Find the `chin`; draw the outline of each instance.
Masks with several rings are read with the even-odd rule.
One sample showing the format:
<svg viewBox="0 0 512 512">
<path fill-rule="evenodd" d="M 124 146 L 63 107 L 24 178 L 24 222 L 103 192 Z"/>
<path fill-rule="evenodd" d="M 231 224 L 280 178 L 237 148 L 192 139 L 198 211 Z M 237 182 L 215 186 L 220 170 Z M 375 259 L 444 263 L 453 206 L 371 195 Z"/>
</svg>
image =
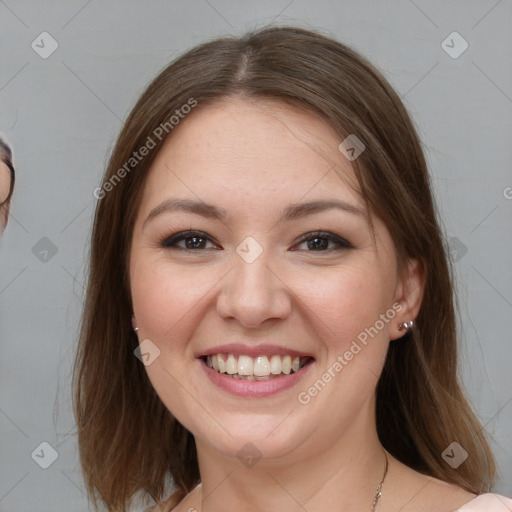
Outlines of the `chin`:
<svg viewBox="0 0 512 512">
<path fill-rule="evenodd" d="M 276 418 L 272 417 L 263 418 L 252 415 L 246 415 L 241 422 L 240 416 L 231 422 L 220 416 L 216 416 L 220 424 L 205 432 L 200 428 L 195 429 L 196 425 L 191 425 L 191 429 L 197 441 L 202 439 L 217 451 L 229 457 L 237 458 L 243 461 L 244 457 L 267 460 L 278 459 L 281 464 L 288 455 L 296 452 L 297 448 L 308 439 L 308 432 L 303 423 L 297 427 L 289 421 L 283 422 L 283 417 Z"/>
</svg>

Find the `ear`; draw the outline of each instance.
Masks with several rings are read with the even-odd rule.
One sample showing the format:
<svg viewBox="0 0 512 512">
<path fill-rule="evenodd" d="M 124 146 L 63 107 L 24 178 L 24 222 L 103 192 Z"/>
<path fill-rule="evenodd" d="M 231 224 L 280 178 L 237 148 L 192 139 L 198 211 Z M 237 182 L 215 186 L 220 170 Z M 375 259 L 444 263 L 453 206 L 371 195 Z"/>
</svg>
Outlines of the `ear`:
<svg viewBox="0 0 512 512">
<path fill-rule="evenodd" d="M 395 295 L 395 302 L 400 304 L 402 308 L 398 310 L 395 318 L 396 326 L 390 333 L 390 340 L 401 338 L 406 332 L 398 330 L 399 325 L 404 322 L 408 322 L 415 319 L 419 312 L 422 302 L 425 284 L 425 272 L 422 263 L 416 259 L 409 259 L 407 262 L 398 282 Z"/>
</svg>

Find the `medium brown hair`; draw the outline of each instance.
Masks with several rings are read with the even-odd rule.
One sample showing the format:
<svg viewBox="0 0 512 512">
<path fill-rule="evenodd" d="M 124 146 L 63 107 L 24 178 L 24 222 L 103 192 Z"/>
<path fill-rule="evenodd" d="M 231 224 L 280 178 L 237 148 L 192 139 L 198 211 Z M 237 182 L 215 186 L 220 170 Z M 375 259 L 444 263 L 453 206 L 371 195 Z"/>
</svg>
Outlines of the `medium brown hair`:
<svg viewBox="0 0 512 512">
<path fill-rule="evenodd" d="M 136 150 L 146 145 L 150 136 L 156 145 L 149 154 L 107 189 L 97 204 L 92 235 L 89 276 L 74 374 L 74 405 L 78 429 L 79 453 L 87 488 L 97 507 L 98 497 L 112 510 L 124 512 L 132 498 L 140 491 L 160 500 L 170 477 L 176 490 L 168 506 L 173 507 L 201 481 L 194 438 L 164 406 L 152 386 L 142 363 L 133 355 L 138 341 L 130 326 L 131 300 L 128 263 L 134 224 L 149 168 L 163 142 L 154 136 L 155 130 L 192 99 L 200 106 L 231 97 L 280 100 L 322 117 L 339 135 L 341 141 L 355 133 L 367 148 L 353 163 L 361 193 L 371 212 L 382 219 L 392 235 L 401 263 L 412 257 L 421 262 L 425 277 L 424 299 L 413 329 L 400 341 L 391 344 L 377 390 L 377 430 L 383 446 L 395 457 L 415 470 L 480 494 L 491 487 L 496 465 L 479 423 L 462 392 L 458 379 L 455 306 L 452 273 L 432 194 L 425 160 L 414 125 L 401 101 L 384 77 L 364 58 L 349 47 L 319 33 L 292 27 L 269 27 L 238 37 L 221 38 L 193 48 L 162 71 L 143 93 L 130 114 L 117 141 L 104 176 L 103 186 L 114 179 Z M 471 455 L 459 468 L 453 470 L 440 455 L 455 440 Z"/>
<path fill-rule="evenodd" d="M 10 174 L 10 187 L 9 192 L 6 198 L 0 205 L 0 231 L 3 231 L 7 225 L 9 213 L 11 199 L 13 194 L 14 189 L 15 177 L 15 172 L 14 167 L 12 161 L 12 152 L 10 147 L 0 138 L 0 161 L 4 163 L 8 167 Z"/>
</svg>

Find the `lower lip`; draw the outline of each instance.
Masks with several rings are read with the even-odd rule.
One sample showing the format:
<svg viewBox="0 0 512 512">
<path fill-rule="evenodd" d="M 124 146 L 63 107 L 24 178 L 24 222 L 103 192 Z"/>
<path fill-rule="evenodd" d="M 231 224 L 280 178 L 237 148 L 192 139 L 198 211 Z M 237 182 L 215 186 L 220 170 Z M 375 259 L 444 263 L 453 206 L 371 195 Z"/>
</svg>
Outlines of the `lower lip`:
<svg viewBox="0 0 512 512">
<path fill-rule="evenodd" d="M 280 377 L 263 381 L 254 381 L 234 379 L 227 374 L 222 374 L 209 367 L 203 359 L 199 359 L 200 363 L 209 379 L 217 386 L 225 391 L 237 396 L 267 397 L 275 395 L 294 386 L 307 375 L 314 361 L 310 362 L 300 370 L 292 374 L 284 375 Z"/>
</svg>

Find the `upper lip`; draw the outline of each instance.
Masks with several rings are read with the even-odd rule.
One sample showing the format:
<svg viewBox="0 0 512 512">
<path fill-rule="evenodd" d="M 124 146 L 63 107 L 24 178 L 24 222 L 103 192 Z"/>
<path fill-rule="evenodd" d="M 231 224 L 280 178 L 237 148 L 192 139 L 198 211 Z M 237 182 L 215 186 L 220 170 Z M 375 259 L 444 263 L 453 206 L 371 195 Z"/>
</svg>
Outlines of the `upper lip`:
<svg viewBox="0 0 512 512">
<path fill-rule="evenodd" d="M 285 347 L 271 344 L 249 345 L 238 343 L 232 343 L 230 344 L 219 345 L 196 353 L 195 358 L 201 358 L 210 355 L 225 353 L 232 354 L 236 356 L 245 355 L 253 357 L 256 357 L 264 355 L 268 356 L 279 355 L 283 356 L 288 355 L 295 357 L 314 357 L 311 353 L 300 351 Z"/>
</svg>

